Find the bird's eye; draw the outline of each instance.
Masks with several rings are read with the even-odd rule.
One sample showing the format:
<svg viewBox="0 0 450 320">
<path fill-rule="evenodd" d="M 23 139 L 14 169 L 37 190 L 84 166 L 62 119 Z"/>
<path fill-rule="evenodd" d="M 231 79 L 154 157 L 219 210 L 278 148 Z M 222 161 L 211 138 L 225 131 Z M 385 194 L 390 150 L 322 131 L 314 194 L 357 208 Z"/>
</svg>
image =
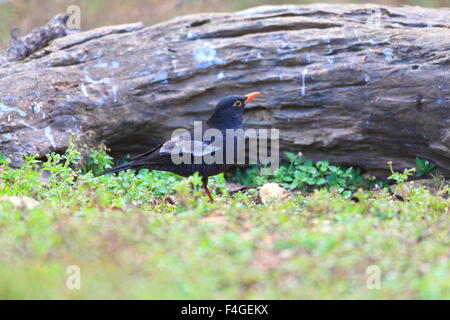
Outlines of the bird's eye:
<svg viewBox="0 0 450 320">
<path fill-rule="evenodd" d="M 238 102 L 237 100 L 234 104 L 234 107 L 241 107 L 242 106 L 242 102 L 238 100 Z"/>
</svg>

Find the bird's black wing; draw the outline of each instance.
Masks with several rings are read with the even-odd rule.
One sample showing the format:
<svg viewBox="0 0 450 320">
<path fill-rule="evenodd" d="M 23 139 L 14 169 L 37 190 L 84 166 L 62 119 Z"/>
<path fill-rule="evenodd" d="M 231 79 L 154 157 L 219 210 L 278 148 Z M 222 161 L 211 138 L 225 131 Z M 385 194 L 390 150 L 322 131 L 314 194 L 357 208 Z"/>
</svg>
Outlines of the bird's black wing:
<svg viewBox="0 0 450 320">
<path fill-rule="evenodd" d="M 161 148 L 159 149 L 159 153 L 161 156 L 166 155 L 171 155 L 190 154 L 195 157 L 201 157 L 219 151 L 222 147 L 208 141 L 203 141 L 195 140 L 190 138 L 190 134 L 185 134 L 183 135 L 176 136 L 162 144 Z"/>
<path fill-rule="evenodd" d="M 188 133 L 173 137 L 169 140 L 148 151 L 133 158 L 127 163 L 109 169 L 97 175 L 98 176 L 130 169 L 139 170 L 137 169 L 147 168 L 151 169 L 158 165 L 175 165 L 172 161 L 171 157 L 175 155 L 182 156 L 187 154 L 194 158 L 197 157 L 201 157 L 214 154 L 216 152 L 222 149 L 222 146 L 218 146 L 211 142 L 194 140 L 190 138 L 192 136 Z"/>
</svg>

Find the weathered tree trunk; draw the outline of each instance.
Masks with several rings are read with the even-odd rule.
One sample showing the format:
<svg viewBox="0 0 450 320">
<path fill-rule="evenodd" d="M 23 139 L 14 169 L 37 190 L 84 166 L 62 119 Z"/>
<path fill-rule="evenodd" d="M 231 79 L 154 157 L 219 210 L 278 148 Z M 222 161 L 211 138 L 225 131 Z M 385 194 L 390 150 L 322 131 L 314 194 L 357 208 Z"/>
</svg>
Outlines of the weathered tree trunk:
<svg viewBox="0 0 450 320">
<path fill-rule="evenodd" d="M 257 128 L 273 127 L 280 129 L 282 151 L 302 151 L 305 156 L 315 159 L 326 159 L 335 163 L 362 167 L 377 174 L 387 168 L 386 162 L 391 159 L 396 167 L 413 167 L 416 155 L 437 163 L 442 174 L 450 176 L 450 10 L 401 7 L 314 5 L 310 6 L 265 6 L 231 14 L 202 14 L 177 18 L 148 28 L 138 24 L 105 27 L 69 35 L 52 41 L 49 46 L 35 52 L 22 61 L 4 63 L 0 68 L 0 151 L 13 157 L 13 165 L 19 164 L 24 153 L 44 153 L 64 150 L 71 132 L 86 136 L 90 143 L 105 142 L 116 154 L 135 153 L 152 146 L 178 128 L 191 124 L 193 120 L 206 118 L 218 100 L 223 96 L 258 91 L 264 93 L 249 105 L 246 114 L 246 126 Z"/>
</svg>

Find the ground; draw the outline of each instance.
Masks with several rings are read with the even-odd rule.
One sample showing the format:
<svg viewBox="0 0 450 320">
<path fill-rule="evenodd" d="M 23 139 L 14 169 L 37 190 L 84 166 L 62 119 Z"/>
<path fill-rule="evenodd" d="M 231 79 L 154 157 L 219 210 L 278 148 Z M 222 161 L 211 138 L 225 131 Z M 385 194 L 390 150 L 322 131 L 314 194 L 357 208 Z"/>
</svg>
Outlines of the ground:
<svg viewBox="0 0 450 320">
<path fill-rule="evenodd" d="M 130 172 L 96 178 L 89 172 L 75 171 L 69 164 L 78 161 L 78 154 L 72 150 L 64 156 L 52 155 L 44 166 L 29 156 L 21 169 L 9 169 L 5 160 L 0 169 L 0 299 L 73 299 L 110 298 L 163 299 L 362 299 L 450 299 L 449 212 L 448 185 L 439 194 L 422 187 L 406 187 L 401 197 L 392 194 L 388 189 L 356 190 L 347 198 L 334 189 L 316 189 L 307 192 L 292 190 L 285 199 L 260 204 L 257 187 L 231 194 L 227 190 L 223 175 L 210 181 L 217 201 L 210 204 L 199 188 L 199 178 L 181 179 L 169 173 L 143 171 L 136 176 Z"/>
</svg>

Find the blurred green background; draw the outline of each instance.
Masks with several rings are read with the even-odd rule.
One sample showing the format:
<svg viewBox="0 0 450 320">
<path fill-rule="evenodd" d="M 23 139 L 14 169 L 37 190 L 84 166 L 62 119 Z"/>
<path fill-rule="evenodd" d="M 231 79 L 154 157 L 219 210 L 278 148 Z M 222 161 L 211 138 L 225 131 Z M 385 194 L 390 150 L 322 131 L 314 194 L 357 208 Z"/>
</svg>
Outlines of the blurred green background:
<svg viewBox="0 0 450 320">
<path fill-rule="evenodd" d="M 57 13 L 66 11 L 67 6 L 74 4 L 80 6 L 81 12 L 82 29 L 89 29 L 104 25 L 126 23 L 140 21 L 148 25 L 163 21 L 176 16 L 201 12 L 223 12 L 240 10 L 255 6 L 267 4 L 307 4 L 319 2 L 336 3 L 372 3 L 388 5 L 418 5 L 426 7 L 450 7 L 450 0 L 376 0 L 368 1 L 325 0 L 321 1 L 307 0 L 0 0 L 0 47 L 4 47 L 8 42 L 11 28 L 18 27 L 23 35 L 36 27 L 44 24 L 50 18 Z"/>
</svg>

